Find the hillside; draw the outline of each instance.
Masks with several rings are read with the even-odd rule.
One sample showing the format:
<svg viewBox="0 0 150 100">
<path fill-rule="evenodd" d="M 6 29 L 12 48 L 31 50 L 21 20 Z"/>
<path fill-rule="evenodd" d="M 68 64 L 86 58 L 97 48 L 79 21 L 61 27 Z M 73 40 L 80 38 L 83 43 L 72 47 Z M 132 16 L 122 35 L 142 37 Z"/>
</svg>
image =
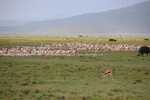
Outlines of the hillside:
<svg viewBox="0 0 150 100">
<path fill-rule="evenodd" d="M 150 35 L 150 27 L 149 29 L 150 23 L 150 3 L 149 1 L 131 6 L 124 8 L 117 9 L 113 10 L 105 11 L 107 12 L 91 13 L 85 14 L 71 17 L 71 18 L 60 19 L 56 20 L 45 21 L 33 22 L 27 23 L 23 25 L 9 26 L 1 26 L 0 28 L 0 32 L 3 33 L 23 33 L 42 34 L 55 35 L 53 34 L 60 35 L 66 34 L 69 35 L 75 35 L 83 33 L 83 34 L 92 35 L 92 34 L 103 35 L 114 34 L 114 35 L 122 33 L 120 34 L 125 35 L 125 34 L 136 35 L 144 35 L 142 34 Z"/>
</svg>

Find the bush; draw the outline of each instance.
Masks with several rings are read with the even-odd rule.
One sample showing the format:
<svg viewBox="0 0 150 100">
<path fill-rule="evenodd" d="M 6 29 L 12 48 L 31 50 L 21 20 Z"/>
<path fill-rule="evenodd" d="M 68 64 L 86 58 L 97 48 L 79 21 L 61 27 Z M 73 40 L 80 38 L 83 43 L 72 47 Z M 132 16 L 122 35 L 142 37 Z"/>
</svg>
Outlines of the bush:
<svg viewBox="0 0 150 100">
<path fill-rule="evenodd" d="M 110 37 L 109 41 L 114 42 L 116 42 L 118 40 L 111 38 Z"/>
<path fill-rule="evenodd" d="M 147 41 L 150 39 L 146 38 L 143 40 Z"/>
<path fill-rule="evenodd" d="M 79 38 L 83 37 L 83 35 L 78 35 Z"/>
<path fill-rule="evenodd" d="M 30 91 L 29 89 L 24 89 L 26 90 L 22 90 L 22 93 L 26 95 L 28 95 Z"/>
</svg>

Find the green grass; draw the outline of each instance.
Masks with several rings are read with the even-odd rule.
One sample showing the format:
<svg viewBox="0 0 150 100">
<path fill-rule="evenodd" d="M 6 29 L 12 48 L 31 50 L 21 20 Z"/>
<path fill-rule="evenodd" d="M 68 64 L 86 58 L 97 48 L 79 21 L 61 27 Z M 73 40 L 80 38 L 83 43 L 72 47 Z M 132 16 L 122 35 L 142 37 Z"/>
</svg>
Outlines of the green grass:
<svg viewBox="0 0 150 100">
<path fill-rule="evenodd" d="M 104 53 L 103 55 L 93 56 L 60 57 L 42 57 L 37 56 L 31 57 L 0 57 L 0 100 L 150 100 L 150 56 L 140 57 L 136 53 L 128 52 L 117 52 L 115 53 Z M 113 68 L 113 77 L 104 77 L 102 72 L 107 68 Z"/>
<path fill-rule="evenodd" d="M 27 36 L 26 37 L 20 36 L 15 36 L 9 37 L 11 36 L 6 37 L 2 36 L 0 38 L 0 47 L 4 47 L 19 46 L 30 46 L 45 45 L 53 43 L 101 43 L 105 44 L 103 43 L 114 44 L 126 44 L 143 45 L 148 45 L 150 44 L 150 40 L 145 40 L 144 41 L 145 37 L 122 37 L 119 38 L 117 37 L 112 38 L 117 40 L 116 42 L 110 41 L 108 40 L 111 38 L 107 37 L 83 37 L 79 38 L 75 37 L 48 37 L 42 36 L 40 37 L 36 36 L 38 37 L 29 36 L 31 37 Z M 149 39 L 150 37 L 146 37 L 146 39 Z"/>
</svg>

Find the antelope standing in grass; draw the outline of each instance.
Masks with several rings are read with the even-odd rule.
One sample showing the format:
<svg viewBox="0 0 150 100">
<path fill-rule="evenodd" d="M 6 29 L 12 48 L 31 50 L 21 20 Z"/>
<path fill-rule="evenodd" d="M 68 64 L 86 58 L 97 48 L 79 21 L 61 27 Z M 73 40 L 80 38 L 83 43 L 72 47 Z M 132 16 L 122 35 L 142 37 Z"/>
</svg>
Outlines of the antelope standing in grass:
<svg viewBox="0 0 150 100">
<path fill-rule="evenodd" d="M 105 75 L 103 76 L 108 76 L 106 77 L 112 76 L 112 70 L 113 69 L 109 68 L 105 70 L 103 74 Z"/>
</svg>

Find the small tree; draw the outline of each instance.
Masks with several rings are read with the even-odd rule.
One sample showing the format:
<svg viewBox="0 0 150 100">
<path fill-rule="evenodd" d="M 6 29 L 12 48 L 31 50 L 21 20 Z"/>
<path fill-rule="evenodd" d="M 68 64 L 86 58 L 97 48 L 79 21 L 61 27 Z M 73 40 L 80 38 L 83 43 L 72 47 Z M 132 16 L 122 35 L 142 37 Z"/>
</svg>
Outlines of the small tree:
<svg viewBox="0 0 150 100">
<path fill-rule="evenodd" d="M 81 38 L 84 36 L 80 34 L 80 35 L 77 36 Z"/>
<path fill-rule="evenodd" d="M 109 41 L 114 42 L 116 42 L 118 40 L 111 38 L 110 37 Z"/>
<path fill-rule="evenodd" d="M 146 41 L 149 41 L 149 39 L 147 38 L 143 39 Z"/>
</svg>

